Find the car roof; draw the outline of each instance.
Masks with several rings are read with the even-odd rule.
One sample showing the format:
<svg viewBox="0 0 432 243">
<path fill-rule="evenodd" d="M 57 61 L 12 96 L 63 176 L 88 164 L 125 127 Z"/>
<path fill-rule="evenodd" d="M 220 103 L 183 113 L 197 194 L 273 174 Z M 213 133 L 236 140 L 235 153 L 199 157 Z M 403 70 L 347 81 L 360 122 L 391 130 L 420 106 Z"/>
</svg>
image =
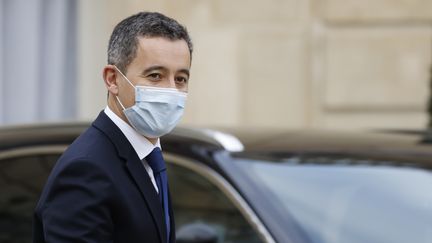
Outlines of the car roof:
<svg viewBox="0 0 432 243">
<path fill-rule="evenodd" d="M 421 133 L 411 133 L 395 131 L 349 131 L 327 130 L 276 130 L 272 129 L 268 130 L 256 129 L 228 129 L 224 131 L 232 134 L 240 140 L 244 146 L 249 149 L 272 150 L 284 150 L 289 148 L 302 147 L 306 146 L 312 149 L 321 149 L 337 147 L 340 148 L 356 148 L 361 149 L 373 147 L 391 147 L 395 148 L 402 147 L 417 147 L 415 148 L 423 147 L 428 149 L 432 148 L 428 143 L 424 142 L 425 139 Z"/>
<path fill-rule="evenodd" d="M 265 129 L 225 128 L 218 129 L 196 128 L 180 126 L 169 134 L 163 137 L 162 142 L 167 144 L 171 143 L 182 144 L 184 148 L 188 145 L 200 146 L 207 150 L 224 150 L 235 153 L 274 153 L 321 154 L 337 156 L 357 156 L 370 158 L 391 159 L 397 159 L 419 161 L 432 167 L 432 144 L 426 142 L 424 133 L 420 132 L 388 131 L 357 131 L 305 130 Z M 0 151 L 16 147 L 50 144 L 69 144 L 91 124 L 88 122 L 72 122 L 68 123 L 62 123 L 23 125 L 0 127 Z"/>
<path fill-rule="evenodd" d="M 427 133 L 419 131 L 411 132 L 399 130 L 359 131 L 312 130 L 278 130 L 270 129 L 266 131 L 257 129 L 238 129 L 232 132 L 243 144 L 247 153 L 261 154 L 266 153 L 276 158 L 286 156 L 287 154 L 325 156 L 339 157 L 341 158 L 346 157 L 362 159 L 370 159 L 412 162 L 422 166 L 432 168 L 432 145 L 427 137 Z"/>
<path fill-rule="evenodd" d="M 47 123 L 20 125 L 4 126 L 0 128 L 0 151 L 18 147 L 37 145 L 56 144 L 69 144 L 85 130 L 90 126 L 90 122 L 70 122 L 68 123 Z M 215 130 L 200 128 L 193 128 L 179 127 L 162 139 L 165 141 L 177 140 L 181 139 L 186 143 L 198 144 L 204 146 L 214 149 L 222 149 L 230 151 L 238 151 L 243 150 L 243 147 L 239 140 L 228 134 Z"/>
</svg>

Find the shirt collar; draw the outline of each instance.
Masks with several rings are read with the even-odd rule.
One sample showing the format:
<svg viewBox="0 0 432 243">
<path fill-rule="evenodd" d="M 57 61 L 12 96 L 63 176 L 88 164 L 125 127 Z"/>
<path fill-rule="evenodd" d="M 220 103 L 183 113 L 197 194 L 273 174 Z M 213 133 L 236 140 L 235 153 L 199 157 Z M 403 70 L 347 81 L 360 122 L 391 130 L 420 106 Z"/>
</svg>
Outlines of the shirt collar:
<svg viewBox="0 0 432 243">
<path fill-rule="evenodd" d="M 140 160 L 144 159 L 147 155 L 151 153 L 154 148 L 157 147 L 161 148 L 159 137 L 155 145 L 154 145 L 146 138 L 140 134 L 132 127 L 118 116 L 107 106 L 104 110 L 106 114 L 117 126 L 122 132 L 131 144 L 140 159 Z"/>
</svg>

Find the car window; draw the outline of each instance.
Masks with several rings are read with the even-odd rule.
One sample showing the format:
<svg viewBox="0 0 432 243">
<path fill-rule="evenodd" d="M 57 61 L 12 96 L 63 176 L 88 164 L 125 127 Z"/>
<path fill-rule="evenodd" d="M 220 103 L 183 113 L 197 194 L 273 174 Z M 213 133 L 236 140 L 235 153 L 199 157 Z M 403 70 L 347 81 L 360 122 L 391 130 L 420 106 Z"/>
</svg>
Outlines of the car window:
<svg viewBox="0 0 432 243">
<path fill-rule="evenodd" d="M 42 189 L 45 182 L 53 165 L 60 155 L 53 154 L 51 155 L 32 155 L 1 159 L 0 162 L 0 242 L 5 243 L 12 243 L 31 242 L 32 236 L 32 228 L 33 212 Z"/>
<path fill-rule="evenodd" d="M 169 180 L 177 232 L 181 231 L 182 228 L 192 224 L 202 224 L 211 227 L 217 235 L 218 242 L 254 243 L 258 242 L 262 242 L 258 235 L 236 207 L 226 195 L 215 185 L 203 176 L 189 169 L 171 163 L 167 163 Z"/>
<path fill-rule="evenodd" d="M 286 233 L 288 220 L 296 222 L 311 243 L 381 243 L 385 242 L 398 243 L 412 242 L 421 243 L 432 243 L 432 171 L 426 169 L 405 165 L 397 164 L 391 161 L 365 160 L 358 160 L 353 158 L 312 157 L 308 159 L 293 157 L 282 161 L 268 161 L 239 158 L 224 166 L 232 166 L 225 170 L 236 175 L 234 178 L 241 188 L 245 188 L 245 197 L 256 204 L 255 207 L 278 236 L 289 237 Z"/>
</svg>

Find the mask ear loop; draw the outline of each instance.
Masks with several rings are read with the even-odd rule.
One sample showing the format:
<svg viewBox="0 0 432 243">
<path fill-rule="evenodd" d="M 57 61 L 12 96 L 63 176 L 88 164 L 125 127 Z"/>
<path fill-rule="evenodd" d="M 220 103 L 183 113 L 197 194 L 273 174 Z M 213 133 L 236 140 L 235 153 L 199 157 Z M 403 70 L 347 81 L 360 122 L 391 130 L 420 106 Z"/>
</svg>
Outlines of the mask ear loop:
<svg viewBox="0 0 432 243">
<path fill-rule="evenodd" d="M 113 65 L 116 70 L 122 75 L 124 79 L 126 79 L 129 84 L 134 88 L 135 88 L 135 84 L 134 86 L 131 81 L 118 69 L 115 65 Z"/>
<path fill-rule="evenodd" d="M 126 109 L 123 105 L 119 98 L 118 97 L 117 95 L 116 97 L 117 101 L 118 101 L 124 111 Z"/>
<path fill-rule="evenodd" d="M 129 79 L 114 65 L 113 65 L 116 70 L 122 75 L 125 80 L 127 80 L 127 81 L 131 86 L 135 88 L 135 87 Z M 121 106 L 124 111 L 126 109 L 122 103 L 117 95 L 116 94 L 116 98 L 119 103 Z"/>
</svg>

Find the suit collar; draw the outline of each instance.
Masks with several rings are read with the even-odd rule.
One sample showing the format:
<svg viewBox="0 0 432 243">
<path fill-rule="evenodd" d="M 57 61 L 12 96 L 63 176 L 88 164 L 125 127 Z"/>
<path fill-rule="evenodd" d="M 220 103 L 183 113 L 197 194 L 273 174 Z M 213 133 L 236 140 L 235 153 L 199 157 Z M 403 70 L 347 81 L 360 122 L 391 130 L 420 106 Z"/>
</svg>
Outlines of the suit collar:
<svg viewBox="0 0 432 243">
<path fill-rule="evenodd" d="M 152 152 L 155 147 L 161 147 L 159 137 L 155 145 L 151 143 L 148 139 L 139 133 L 131 126 L 123 120 L 116 114 L 107 106 L 104 110 L 105 113 L 115 125 L 119 128 L 130 143 L 138 155 L 141 160 L 145 158 L 149 154 Z"/>
<path fill-rule="evenodd" d="M 100 113 L 92 125 L 93 126 L 105 134 L 114 145 L 115 146 L 120 157 L 124 159 L 128 158 L 132 150 L 134 153 L 133 148 L 125 136 L 119 128 L 115 124 L 105 113 L 106 112 L 102 111 Z"/>
<path fill-rule="evenodd" d="M 123 133 L 106 114 L 102 111 L 92 125 L 97 129 L 103 132 L 110 140 L 116 148 L 119 156 L 125 161 L 125 165 L 127 169 L 142 195 L 146 203 L 149 208 L 158 229 L 159 236 L 162 240 L 162 242 L 166 242 L 166 228 L 161 203 L 150 179 L 137 154 Z"/>
</svg>

